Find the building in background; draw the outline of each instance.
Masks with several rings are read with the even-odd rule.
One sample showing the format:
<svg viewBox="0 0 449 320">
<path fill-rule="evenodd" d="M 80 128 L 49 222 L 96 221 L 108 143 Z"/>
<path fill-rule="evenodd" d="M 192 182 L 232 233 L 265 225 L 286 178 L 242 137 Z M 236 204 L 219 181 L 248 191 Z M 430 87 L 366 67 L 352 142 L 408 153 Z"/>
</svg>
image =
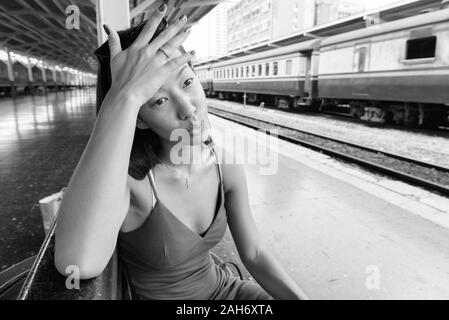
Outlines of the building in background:
<svg viewBox="0 0 449 320">
<path fill-rule="evenodd" d="M 231 53 L 245 47 L 259 43 L 263 43 L 271 38 L 273 18 L 273 0 L 242 0 L 228 10 L 228 24 L 227 28 L 228 36 L 228 52 Z"/>
<path fill-rule="evenodd" d="M 225 0 L 218 5 L 199 21 L 196 25 L 192 26 L 192 30 L 191 34 L 184 44 L 185 48 L 189 50 L 194 49 L 196 53 L 195 63 L 221 56 L 226 55 L 228 51 L 228 32 L 227 28 L 228 24 L 228 9 L 240 0 Z"/>
<path fill-rule="evenodd" d="M 364 11 L 365 7 L 348 1 L 330 0 L 242 0 L 230 7 L 227 13 L 227 49 L 229 54 L 247 47 L 271 41 L 314 26 L 347 17 Z"/>
<path fill-rule="evenodd" d="M 365 11 L 365 7 L 360 5 L 349 2 L 330 0 L 315 0 L 315 10 L 314 25 L 319 25 L 333 21 L 351 16 Z"/>
</svg>

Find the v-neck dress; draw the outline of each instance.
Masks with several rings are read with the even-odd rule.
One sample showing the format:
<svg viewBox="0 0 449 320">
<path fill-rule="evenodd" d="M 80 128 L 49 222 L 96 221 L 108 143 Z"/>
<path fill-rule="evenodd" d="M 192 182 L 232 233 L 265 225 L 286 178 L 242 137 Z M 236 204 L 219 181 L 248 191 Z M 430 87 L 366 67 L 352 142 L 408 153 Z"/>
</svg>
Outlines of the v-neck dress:
<svg viewBox="0 0 449 320">
<path fill-rule="evenodd" d="M 153 208 L 144 223 L 135 230 L 128 232 L 120 232 L 118 240 L 119 255 L 126 265 L 132 283 L 139 299 L 170 299 L 189 300 L 206 299 L 229 300 L 260 300 L 273 299 L 260 286 L 250 280 L 242 280 L 225 272 L 215 264 L 209 250 L 219 243 L 225 233 L 227 226 L 227 218 L 224 203 L 224 193 L 221 168 L 215 153 L 212 149 L 216 162 L 217 171 L 219 178 L 218 195 L 214 218 L 208 229 L 201 235 L 193 231 L 183 223 L 159 200 L 153 175 L 150 169 L 148 178 L 152 186 L 155 203 Z"/>
</svg>

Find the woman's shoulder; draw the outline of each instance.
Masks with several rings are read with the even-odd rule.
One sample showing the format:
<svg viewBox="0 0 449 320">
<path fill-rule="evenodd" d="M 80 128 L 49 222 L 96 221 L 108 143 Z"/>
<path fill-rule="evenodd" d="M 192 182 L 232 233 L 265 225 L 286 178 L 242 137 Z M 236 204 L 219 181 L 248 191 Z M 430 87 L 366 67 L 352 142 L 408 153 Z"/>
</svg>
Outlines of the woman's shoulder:
<svg viewBox="0 0 449 320">
<path fill-rule="evenodd" d="M 217 160 L 221 168 L 223 179 L 224 187 L 224 191 L 226 192 L 246 181 L 244 173 L 243 164 L 237 162 L 235 156 L 229 151 L 224 148 L 214 145 L 213 149 L 217 157 Z"/>
<path fill-rule="evenodd" d="M 147 217 L 153 204 L 153 200 L 151 196 L 152 191 L 152 187 L 147 177 L 141 180 L 136 179 L 129 175 L 127 177 L 127 190 L 129 190 L 130 199 L 128 212 L 120 230 L 124 231 L 128 231 L 134 229 L 143 220 Z"/>
<path fill-rule="evenodd" d="M 140 202 L 145 199 L 148 200 L 152 200 L 151 196 L 150 196 L 153 190 L 151 184 L 149 180 L 148 175 L 144 177 L 144 178 L 140 180 L 135 178 L 128 174 L 127 177 L 127 185 L 129 189 L 131 198 L 131 200 L 136 200 Z"/>
</svg>

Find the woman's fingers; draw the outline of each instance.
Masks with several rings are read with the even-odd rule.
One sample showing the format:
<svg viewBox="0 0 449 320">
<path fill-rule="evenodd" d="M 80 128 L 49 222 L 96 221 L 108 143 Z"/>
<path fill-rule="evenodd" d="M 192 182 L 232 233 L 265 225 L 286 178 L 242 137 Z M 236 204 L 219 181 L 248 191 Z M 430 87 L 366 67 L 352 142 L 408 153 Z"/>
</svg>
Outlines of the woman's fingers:
<svg viewBox="0 0 449 320">
<path fill-rule="evenodd" d="M 105 24 L 104 23 L 103 27 L 108 36 L 108 43 L 110 51 L 111 60 L 119 53 L 122 51 L 121 45 L 118 33 L 110 28 Z"/>
<path fill-rule="evenodd" d="M 192 50 L 180 56 L 178 56 L 172 59 L 166 63 L 166 67 L 167 67 L 169 72 L 173 72 L 174 71 L 179 67 L 184 64 L 188 62 L 192 59 L 195 54 L 195 52 L 196 51 Z"/>
<path fill-rule="evenodd" d="M 183 15 L 175 22 L 177 23 L 173 24 L 168 27 L 155 38 L 148 46 L 150 48 L 155 52 L 160 48 L 167 42 L 171 40 L 184 26 L 187 20 L 187 16 Z"/>
<path fill-rule="evenodd" d="M 139 48 L 143 47 L 148 44 L 156 31 L 164 16 L 167 7 L 164 2 L 159 8 L 159 9 L 155 11 L 150 19 L 146 22 L 144 27 L 138 36 L 135 40 L 132 45 L 134 47 Z"/>
<path fill-rule="evenodd" d="M 160 48 L 170 56 L 173 54 L 172 53 L 178 49 L 190 34 L 190 28 L 189 28 L 185 30 L 182 30 L 173 38 Z"/>
</svg>

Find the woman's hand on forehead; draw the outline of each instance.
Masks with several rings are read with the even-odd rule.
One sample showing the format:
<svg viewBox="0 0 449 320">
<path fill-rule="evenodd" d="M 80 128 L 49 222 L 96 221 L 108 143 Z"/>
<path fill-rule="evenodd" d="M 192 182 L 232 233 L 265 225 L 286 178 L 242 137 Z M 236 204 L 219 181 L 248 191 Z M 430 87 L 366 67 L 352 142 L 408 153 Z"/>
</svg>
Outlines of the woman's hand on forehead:
<svg viewBox="0 0 449 320">
<path fill-rule="evenodd" d="M 187 17 L 183 16 L 164 30 L 149 43 L 163 18 L 167 7 L 164 3 L 151 17 L 146 23 L 143 29 L 131 46 L 124 50 L 122 50 L 119 37 L 116 31 L 112 30 L 105 25 L 105 29 L 108 34 L 108 39 L 111 56 L 111 72 L 112 80 L 110 92 L 107 94 L 125 95 L 131 98 L 133 107 L 138 108 L 146 102 L 149 101 L 172 73 L 183 69 L 183 66 L 191 60 L 195 52 L 191 51 L 183 54 L 179 49 L 189 34 L 189 30 L 186 30 L 185 25 Z"/>
</svg>

